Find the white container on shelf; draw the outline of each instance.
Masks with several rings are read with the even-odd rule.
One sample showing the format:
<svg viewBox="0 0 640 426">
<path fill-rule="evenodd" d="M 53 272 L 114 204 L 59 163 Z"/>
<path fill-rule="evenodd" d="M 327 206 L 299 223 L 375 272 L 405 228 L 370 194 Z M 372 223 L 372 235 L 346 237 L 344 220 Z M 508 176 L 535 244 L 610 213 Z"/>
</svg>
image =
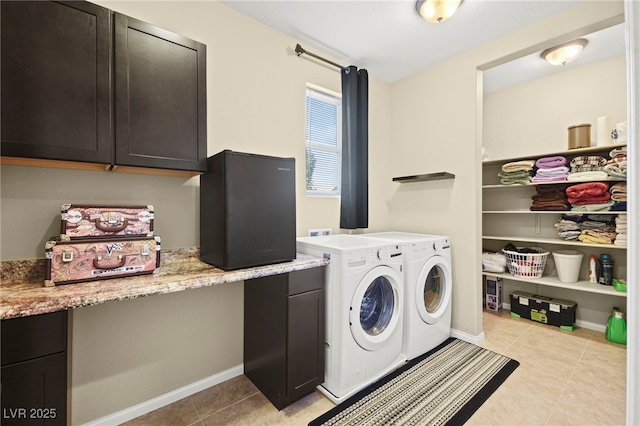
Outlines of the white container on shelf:
<svg viewBox="0 0 640 426">
<path fill-rule="evenodd" d="M 553 252 L 552 252 L 556 266 L 559 281 L 570 283 L 578 281 L 579 275 L 584 254 L 581 252 L 573 250 L 558 250 Z"/>
</svg>

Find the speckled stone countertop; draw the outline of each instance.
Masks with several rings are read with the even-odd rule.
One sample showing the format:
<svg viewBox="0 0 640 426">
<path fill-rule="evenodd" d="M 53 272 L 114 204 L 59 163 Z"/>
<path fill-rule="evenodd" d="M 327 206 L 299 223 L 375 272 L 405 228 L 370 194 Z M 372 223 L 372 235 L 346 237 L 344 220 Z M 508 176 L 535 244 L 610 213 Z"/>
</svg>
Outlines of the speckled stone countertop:
<svg viewBox="0 0 640 426">
<path fill-rule="evenodd" d="M 229 271 L 225 271 L 211 266 L 199 260 L 197 248 L 162 250 L 160 267 L 153 274 L 110 279 L 51 287 L 44 287 L 44 259 L 0 262 L 0 319 L 7 319 L 53 312 L 74 308 L 158 294 L 162 294 L 279 274 L 327 265 L 327 260 L 299 253 L 294 261 L 258 267 Z"/>
</svg>

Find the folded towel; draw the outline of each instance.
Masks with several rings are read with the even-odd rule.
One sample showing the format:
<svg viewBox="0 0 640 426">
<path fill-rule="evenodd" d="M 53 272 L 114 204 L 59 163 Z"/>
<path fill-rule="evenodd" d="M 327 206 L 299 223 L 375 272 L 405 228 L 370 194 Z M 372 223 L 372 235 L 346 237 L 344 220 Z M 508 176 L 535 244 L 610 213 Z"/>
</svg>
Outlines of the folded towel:
<svg viewBox="0 0 640 426">
<path fill-rule="evenodd" d="M 609 194 L 609 184 L 602 182 L 589 182 L 587 183 L 575 184 L 570 186 L 566 188 L 566 193 L 569 198 L 576 198 L 592 196 L 600 196 L 605 194 Z"/>
<path fill-rule="evenodd" d="M 627 183 L 625 182 L 617 182 L 610 187 L 610 191 L 612 194 L 615 193 L 622 193 L 622 192 L 626 193 L 627 191 Z"/>
<path fill-rule="evenodd" d="M 567 180 L 567 174 L 562 174 L 564 175 L 550 176 L 544 176 L 537 175 L 531 178 L 532 183 L 533 182 L 562 182 Z"/>
<path fill-rule="evenodd" d="M 562 156 L 552 156 L 550 157 L 545 157 L 538 159 L 535 163 L 536 167 L 541 168 L 551 168 L 563 166 L 567 165 L 567 159 Z"/>
<path fill-rule="evenodd" d="M 588 196 L 575 198 L 571 197 L 568 197 L 568 202 L 573 206 L 580 205 L 584 205 L 601 204 L 609 202 L 611 197 L 609 193 L 604 194 L 599 196 Z"/>
<path fill-rule="evenodd" d="M 572 204 L 571 210 L 578 212 L 603 211 L 607 211 L 611 210 L 611 209 L 614 204 L 613 200 L 609 202 L 598 204 L 576 205 Z"/>
<path fill-rule="evenodd" d="M 614 242 L 615 245 L 623 246 L 627 246 L 627 235 L 625 234 L 619 234 L 616 238 Z"/>
<path fill-rule="evenodd" d="M 573 158 L 570 162 L 571 171 L 572 173 L 576 172 L 597 171 L 602 170 L 607 163 L 607 159 L 601 156 L 592 155 L 594 156 L 578 156 Z"/>
<path fill-rule="evenodd" d="M 501 179 L 500 178 L 502 185 L 521 184 L 526 184 L 530 183 L 531 179 L 531 171 L 516 171 L 514 172 L 499 172 L 498 175 Z"/>
<path fill-rule="evenodd" d="M 625 201 L 616 201 L 611 207 L 610 209 L 616 211 L 626 211 L 627 209 L 627 202 Z"/>
<path fill-rule="evenodd" d="M 607 164 L 604 168 L 604 172 L 609 176 L 613 178 L 622 179 L 626 179 L 627 175 L 627 169 L 625 161 L 623 166 L 621 162 L 620 164 Z"/>
<path fill-rule="evenodd" d="M 570 173 L 567 177 L 567 181 L 585 181 L 602 180 L 606 180 L 611 175 L 604 170 L 602 171 L 594 171 L 574 172 Z"/>
<path fill-rule="evenodd" d="M 504 164 L 501 168 L 503 172 L 526 171 L 531 171 L 535 164 L 535 160 L 523 160 L 521 161 L 512 162 Z"/>
<path fill-rule="evenodd" d="M 563 192 L 556 192 L 558 193 L 540 194 L 535 194 L 530 197 L 534 201 L 534 205 L 537 202 L 561 201 L 566 201 L 567 199 L 566 194 Z"/>
<path fill-rule="evenodd" d="M 627 148 L 628 147 L 624 146 L 623 147 L 615 148 L 610 151 L 609 156 L 612 159 L 622 156 L 626 157 L 627 153 Z"/>
<path fill-rule="evenodd" d="M 568 187 L 575 184 L 571 184 L 562 183 L 555 185 L 556 184 L 544 185 L 537 185 L 535 189 L 538 194 L 544 194 L 560 192 L 565 192 L 567 187 Z"/>
<path fill-rule="evenodd" d="M 582 242 L 589 243 L 608 244 L 612 244 L 616 237 L 615 232 L 602 232 L 590 230 L 583 230 L 581 234 L 578 239 Z"/>
<path fill-rule="evenodd" d="M 548 175 L 554 176 L 559 175 L 568 174 L 570 170 L 568 167 L 562 166 L 558 166 L 560 167 L 546 168 L 538 168 L 535 175 L 550 176 Z"/>
<path fill-rule="evenodd" d="M 571 206 L 566 202 L 562 202 L 558 201 L 553 203 L 535 204 L 530 206 L 530 211 L 561 211 L 570 210 Z"/>
</svg>

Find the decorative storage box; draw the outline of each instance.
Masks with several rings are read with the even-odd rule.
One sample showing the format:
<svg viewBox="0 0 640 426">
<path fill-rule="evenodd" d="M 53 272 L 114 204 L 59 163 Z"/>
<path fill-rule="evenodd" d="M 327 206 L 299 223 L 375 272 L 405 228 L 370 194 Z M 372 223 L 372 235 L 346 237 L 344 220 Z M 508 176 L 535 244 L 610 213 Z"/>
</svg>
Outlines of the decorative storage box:
<svg viewBox="0 0 640 426">
<path fill-rule="evenodd" d="M 67 204 L 61 204 L 61 240 L 83 239 L 99 237 L 128 238 L 137 236 L 144 237 L 153 237 L 154 208 L 152 205 L 144 206 L 79 205 Z"/>
<path fill-rule="evenodd" d="M 502 309 L 503 305 L 502 296 L 503 298 L 502 285 L 502 281 L 500 277 L 496 276 L 485 276 L 485 301 L 486 309 L 493 311 L 498 311 Z"/>
<path fill-rule="evenodd" d="M 46 254 L 45 259 L 45 286 L 52 286 L 104 279 L 153 273 L 160 266 L 160 237 L 156 236 L 150 238 L 110 239 L 100 239 L 64 241 L 57 237 L 52 238 L 45 245 Z"/>
<path fill-rule="evenodd" d="M 569 331 L 573 331 L 575 327 L 577 303 L 532 294 L 524 292 L 515 292 L 510 295 L 511 309 L 511 315 L 515 317 L 520 317 L 547 324 L 556 326 Z"/>
</svg>

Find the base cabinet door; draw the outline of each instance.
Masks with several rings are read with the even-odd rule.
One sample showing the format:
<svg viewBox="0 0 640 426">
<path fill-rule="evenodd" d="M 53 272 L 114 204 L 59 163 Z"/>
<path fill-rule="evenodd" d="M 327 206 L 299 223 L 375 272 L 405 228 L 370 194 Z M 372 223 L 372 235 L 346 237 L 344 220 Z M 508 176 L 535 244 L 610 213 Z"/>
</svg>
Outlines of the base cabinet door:
<svg viewBox="0 0 640 426">
<path fill-rule="evenodd" d="M 288 297 L 288 306 L 287 375 L 287 398 L 294 400 L 312 392 L 317 385 L 321 384 L 324 380 L 324 312 L 325 296 L 323 288 Z"/>
<path fill-rule="evenodd" d="M 17 425 L 66 425 L 66 355 L 62 353 L 1 367 L 1 373 L 2 379 L 2 426 Z"/>
<path fill-rule="evenodd" d="M 1 389 L 0 400 L 1 409 L 0 420 L 1 425 L 67 425 L 67 311 L 53 313 L 3 320 L 0 326 L 2 330 L 1 341 L 2 364 L 0 372 Z"/>
<path fill-rule="evenodd" d="M 245 374 L 272 403 L 276 408 L 281 409 L 309 394 L 324 381 L 325 357 L 324 353 L 325 321 L 324 267 L 320 267 L 245 281 L 244 356 Z"/>
</svg>

